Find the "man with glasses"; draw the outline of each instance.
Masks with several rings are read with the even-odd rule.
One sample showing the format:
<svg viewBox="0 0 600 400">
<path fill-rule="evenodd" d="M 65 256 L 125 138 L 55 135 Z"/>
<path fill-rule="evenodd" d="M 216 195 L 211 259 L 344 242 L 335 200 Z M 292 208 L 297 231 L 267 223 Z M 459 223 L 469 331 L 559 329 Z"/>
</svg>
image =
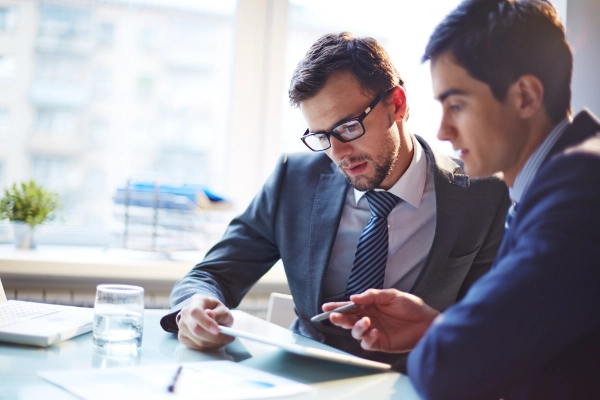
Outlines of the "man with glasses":
<svg viewBox="0 0 600 400">
<path fill-rule="evenodd" d="M 222 240 L 211 249 L 205 259 L 176 284 L 171 295 L 173 311 L 160 322 L 167 331 L 178 332 L 181 342 L 194 349 L 208 349 L 223 346 L 233 339 L 218 333 L 217 324 L 232 325 L 232 317 L 229 308 L 238 306 L 243 296 L 280 258 L 283 262 L 298 316 L 291 330 L 362 357 L 395 364 L 401 370 L 404 356 L 364 351 L 348 332 L 328 322 L 310 322 L 311 317 L 319 313 L 323 302 L 341 300 L 370 288 L 394 288 L 416 294 L 441 311 L 460 299 L 475 280 L 488 270 L 500 243 L 509 201 L 505 185 L 498 177 L 475 181 L 465 175 L 460 162 L 437 152 L 407 130 L 408 106 L 404 84 L 384 49 L 373 39 L 355 37 L 348 33 L 323 35 L 310 49 L 295 71 L 289 91 L 291 105 L 300 107 L 309 127 L 301 139 L 313 153 L 283 155 L 272 175 L 244 213 L 232 221 Z"/>
</svg>

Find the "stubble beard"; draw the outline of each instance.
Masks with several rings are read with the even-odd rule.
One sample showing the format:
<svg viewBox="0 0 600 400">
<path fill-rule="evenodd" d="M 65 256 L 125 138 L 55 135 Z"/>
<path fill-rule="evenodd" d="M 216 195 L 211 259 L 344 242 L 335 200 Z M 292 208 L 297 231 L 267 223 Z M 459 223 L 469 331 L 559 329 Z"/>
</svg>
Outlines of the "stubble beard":
<svg viewBox="0 0 600 400">
<path fill-rule="evenodd" d="M 356 189 L 363 192 L 379 188 L 385 179 L 390 175 L 399 156 L 400 148 L 400 142 L 391 138 L 395 135 L 399 136 L 398 132 L 389 132 L 383 142 L 382 151 L 373 158 L 367 155 L 363 155 L 352 158 L 344 162 L 337 163 L 338 168 L 342 171 L 350 184 Z M 351 177 L 345 173 L 343 167 L 347 165 L 357 164 L 361 162 L 369 162 L 374 166 L 375 172 L 371 177 L 364 176 Z M 394 120 L 388 115 L 388 126 L 392 127 Z"/>
<path fill-rule="evenodd" d="M 390 174 L 393 169 L 396 159 L 393 154 L 393 150 L 385 153 L 382 153 L 376 157 L 377 160 L 365 155 L 350 159 L 343 163 L 338 163 L 337 166 L 344 174 L 349 183 L 356 189 L 360 191 L 368 191 L 380 187 L 382 183 Z M 375 170 L 373 176 L 367 176 L 363 175 L 355 177 L 352 177 L 347 174 L 342 167 L 350 164 L 360 163 L 363 162 L 369 162 L 373 165 Z"/>
</svg>

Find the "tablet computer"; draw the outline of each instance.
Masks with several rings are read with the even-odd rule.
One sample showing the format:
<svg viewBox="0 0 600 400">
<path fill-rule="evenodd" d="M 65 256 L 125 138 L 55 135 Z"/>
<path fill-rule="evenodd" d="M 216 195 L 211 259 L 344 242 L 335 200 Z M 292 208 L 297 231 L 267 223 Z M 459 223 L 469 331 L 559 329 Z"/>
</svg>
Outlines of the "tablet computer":
<svg viewBox="0 0 600 400">
<path fill-rule="evenodd" d="M 295 354 L 320 359 L 337 362 L 359 367 L 380 370 L 390 370 L 392 365 L 383 363 L 365 359 L 347 354 L 342 354 L 327 350 L 315 348 L 279 340 L 264 336 L 262 336 L 228 327 L 219 326 L 219 329 L 222 334 L 247 339 L 265 344 L 274 346 Z"/>
</svg>

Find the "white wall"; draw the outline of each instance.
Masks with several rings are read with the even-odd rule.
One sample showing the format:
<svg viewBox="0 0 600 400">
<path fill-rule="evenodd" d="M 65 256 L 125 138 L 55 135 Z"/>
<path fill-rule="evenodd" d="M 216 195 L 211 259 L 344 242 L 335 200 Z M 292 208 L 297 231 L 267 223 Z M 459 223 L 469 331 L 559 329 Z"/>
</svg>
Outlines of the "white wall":
<svg viewBox="0 0 600 400">
<path fill-rule="evenodd" d="M 569 0 L 567 14 L 567 37 L 573 49 L 574 55 L 574 70 L 572 84 L 572 103 L 574 114 L 585 107 L 600 116 L 600 75 L 599 71 L 600 65 L 600 0 Z"/>
</svg>

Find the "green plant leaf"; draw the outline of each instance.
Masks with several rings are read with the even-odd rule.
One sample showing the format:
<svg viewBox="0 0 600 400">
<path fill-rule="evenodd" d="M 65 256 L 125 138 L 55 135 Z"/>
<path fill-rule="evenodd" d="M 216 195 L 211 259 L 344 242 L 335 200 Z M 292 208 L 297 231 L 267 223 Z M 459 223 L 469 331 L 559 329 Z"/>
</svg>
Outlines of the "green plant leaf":
<svg viewBox="0 0 600 400">
<path fill-rule="evenodd" d="M 26 223 L 33 227 L 46 221 L 53 220 L 56 216 L 58 211 L 61 207 L 58 194 L 47 190 L 33 180 L 17 184 L 13 184 L 11 188 L 4 190 L 4 196 L 0 201 L 0 219 L 7 219 L 11 221 L 21 221 Z"/>
</svg>

